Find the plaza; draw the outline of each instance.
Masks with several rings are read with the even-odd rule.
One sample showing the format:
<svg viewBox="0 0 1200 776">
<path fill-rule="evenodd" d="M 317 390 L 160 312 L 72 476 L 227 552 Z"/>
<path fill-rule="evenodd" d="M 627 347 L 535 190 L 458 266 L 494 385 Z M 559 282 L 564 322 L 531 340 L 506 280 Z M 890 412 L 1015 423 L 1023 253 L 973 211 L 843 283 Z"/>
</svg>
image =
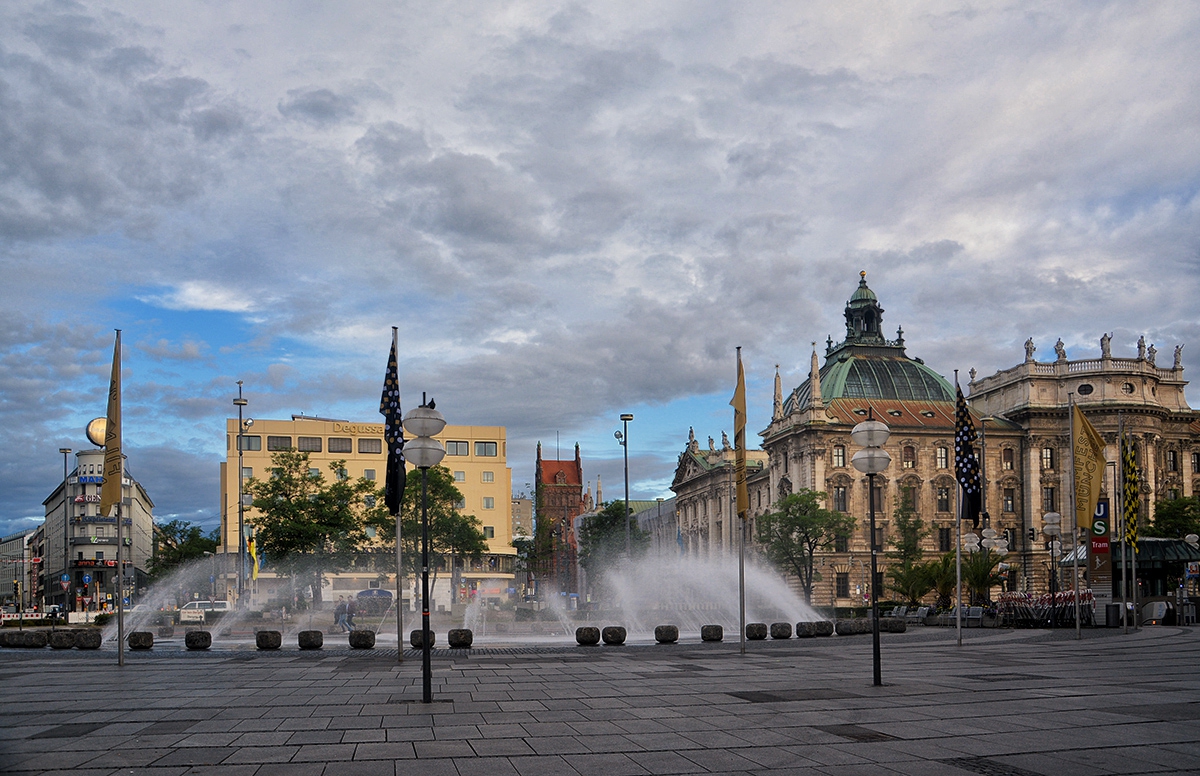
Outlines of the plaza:
<svg viewBox="0 0 1200 776">
<path fill-rule="evenodd" d="M 883 687 L 872 687 L 869 637 L 841 637 L 750 642 L 741 656 L 736 639 L 701 644 L 697 634 L 682 634 L 679 644 L 608 647 L 485 645 L 470 651 L 435 650 L 433 704 L 422 704 L 419 653 L 407 651 L 401 664 L 394 650 L 299 652 L 292 642 L 276 653 L 216 645 L 208 652 L 185 652 L 179 644 L 156 645 L 152 652 L 128 653 L 121 669 L 112 646 L 96 652 L 5 649 L 0 654 L 0 771 L 7 774 L 227 774 L 231 776 L 398 774 L 585 774 L 746 773 L 877 774 L 1037 774 L 1200 773 L 1200 629 L 1157 626 L 1125 634 L 1118 629 L 1074 631 L 970 629 L 958 647 L 953 628 L 917 628 L 883 638 Z"/>
</svg>

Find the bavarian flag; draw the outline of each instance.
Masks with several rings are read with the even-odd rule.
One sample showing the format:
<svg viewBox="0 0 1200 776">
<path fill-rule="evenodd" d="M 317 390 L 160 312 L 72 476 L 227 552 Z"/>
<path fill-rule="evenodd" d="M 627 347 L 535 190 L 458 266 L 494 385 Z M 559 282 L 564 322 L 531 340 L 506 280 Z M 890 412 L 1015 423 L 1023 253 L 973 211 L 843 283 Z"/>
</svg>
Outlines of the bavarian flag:
<svg viewBox="0 0 1200 776">
<path fill-rule="evenodd" d="M 384 417 L 384 442 L 387 447 L 387 457 L 385 481 L 385 503 L 391 516 L 399 515 L 406 480 L 406 473 L 403 452 L 404 439 L 402 425 L 401 405 L 398 378 L 397 347 L 397 327 L 392 327 L 392 343 L 380 403 L 379 411 Z"/>
<path fill-rule="evenodd" d="M 1140 495 L 1139 480 L 1134 447 L 1131 440 L 1123 439 L 1121 441 L 1121 451 L 1123 486 L 1122 500 L 1123 504 L 1122 515 L 1124 524 L 1125 540 L 1137 553 L 1138 531 L 1138 519 Z"/>
<path fill-rule="evenodd" d="M 955 476 L 961 488 L 959 511 L 960 518 L 971 519 L 974 528 L 978 528 L 982 504 L 980 469 L 973 447 L 973 443 L 977 437 L 965 398 L 956 380 L 955 464 Z"/>
</svg>

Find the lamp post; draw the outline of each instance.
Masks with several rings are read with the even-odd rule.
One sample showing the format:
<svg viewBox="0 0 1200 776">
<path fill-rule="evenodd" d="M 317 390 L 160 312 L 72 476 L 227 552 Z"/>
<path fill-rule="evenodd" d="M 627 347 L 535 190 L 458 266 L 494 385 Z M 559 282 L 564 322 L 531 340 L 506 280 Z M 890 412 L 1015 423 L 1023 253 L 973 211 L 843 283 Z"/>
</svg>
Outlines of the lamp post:
<svg viewBox="0 0 1200 776">
<path fill-rule="evenodd" d="M 1054 629 L 1056 625 L 1057 567 L 1057 560 L 1060 554 L 1061 543 L 1056 539 L 1061 533 L 1061 525 L 1062 518 L 1060 514 L 1055 512 L 1043 514 L 1043 526 L 1042 533 L 1051 538 L 1050 547 L 1050 555 L 1051 559 L 1049 581 L 1051 600 L 1051 614 L 1050 627 Z"/>
<path fill-rule="evenodd" d="M 210 578 L 210 609 L 212 603 L 216 597 L 216 557 L 215 553 L 207 551 L 203 551 L 203 556 L 212 557 L 211 565 L 212 563 Z"/>
<path fill-rule="evenodd" d="M 631 558 L 630 506 L 629 501 L 629 478 L 628 455 L 628 423 L 634 419 L 633 413 L 624 413 L 619 416 L 623 426 L 623 431 L 614 432 L 616 437 L 624 452 L 624 488 L 626 556 L 627 560 Z"/>
<path fill-rule="evenodd" d="M 891 460 L 890 456 L 882 447 L 891 435 L 887 425 L 869 416 L 868 420 L 858 424 L 851 430 L 851 440 L 862 448 L 853 455 L 852 463 L 855 468 L 868 476 L 871 562 L 870 594 L 871 598 L 873 650 L 873 681 L 875 686 L 881 686 L 880 634 L 878 603 L 878 586 L 876 582 L 878 575 L 877 557 L 880 549 L 877 540 L 875 512 L 875 494 L 874 481 L 875 475 L 887 469 Z"/>
<path fill-rule="evenodd" d="M 244 436 L 246 428 L 253 423 L 253 419 L 243 420 L 243 408 L 249 403 L 242 395 L 243 381 L 238 380 L 238 397 L 232 402 L 238 407 L 238 432 L 237 437 L 238 471 L 238 570 L 237 582 L 238 607 L 242 607 L 242 597 L 244 588 L 245 556 L 244 515 L 244 474 L 243 460 Z"/>
<path fill-rule="evenodd" d="M 432 438 L 443 430 L 446 424 L 443 415 L 435 409 L 433 401 L 425 402 L 423 393 L 423 403 L 408 413 L 403 420 L 403 429 L 413 437 L 406 441 L 404 446 L 405 460 L 420 468 L 422 475 L 421 504 L 422 534 L 422 645 L 423 703 L 432 703 L 430 611 L 429 596 L 429 524 L 427 508 L 427 485 L 428 469 L 440 463 L 446 452 L 441 443 Z"/>
<path fill-rule="evenodd" d="M 68 488 L 68 456 L 72 452 L 72 448 L 60 448 L 59 452 L 63 455 L 63 494 L 64 516 L 63 529 L 64 533 L 63 550 L 63 568 L 62 575 L 70 577 L 69 566 L 70 557 L 69 540 L 70 526 Z M 65 614 L 69 609 L 68 605 L 71 599 L 69 587 L 64 588 L 62 612 Z M 47 578 L 46 585 L 48 590 L 50 582 L 47 571 Z M 50 565 L 45 563 L 47 570 Z M 69 581 L 73 584 L 73 579 Z"/>
</svg>

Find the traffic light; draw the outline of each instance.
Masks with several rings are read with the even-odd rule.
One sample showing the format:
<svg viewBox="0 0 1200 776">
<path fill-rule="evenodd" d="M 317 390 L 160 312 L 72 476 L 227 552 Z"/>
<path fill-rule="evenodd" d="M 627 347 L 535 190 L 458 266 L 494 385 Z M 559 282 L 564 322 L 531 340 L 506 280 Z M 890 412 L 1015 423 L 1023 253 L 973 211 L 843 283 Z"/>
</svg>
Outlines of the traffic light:
<svg viewBox="0 0 1200 776">
<path fill-rule="evenodd" d="M 1028 528 L 1029 542 L 1036 542 L 1037 538 L 1037 530 L 1034 528 Z"/>
<path fill-rule="evenodd" d="M 21 594 L 20 580 L 14 579 L 12 584 L 13 594 L 14 597 L 19 599 Z"/>
</svg>

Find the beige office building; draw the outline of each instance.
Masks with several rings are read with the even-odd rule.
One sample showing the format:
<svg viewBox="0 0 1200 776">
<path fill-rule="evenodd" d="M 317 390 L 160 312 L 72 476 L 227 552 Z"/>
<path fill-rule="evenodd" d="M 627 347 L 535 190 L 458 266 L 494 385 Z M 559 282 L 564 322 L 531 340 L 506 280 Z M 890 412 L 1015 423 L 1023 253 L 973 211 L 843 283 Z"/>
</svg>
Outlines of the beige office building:
<svg viewBox="0 0 1200 776">
<path fill-rule="evenodd" d="M 452 472 L 456 486 L 463 495 L 460 510 L 479 519 L 488 544 L 488 554 L 480 561 L 462 566 L 459 596 L 454 596 L 447 573 L 439 576 L 433 597 L 439 607 L 477 595 L 488 600 L 507 599 L 513 586 L 513 560 L 517 552 L 512 545 L 511 470 L 506 463 L 506 429 L 501 426 L 448 426 L 436 437 L 448 451 L 441 465 Z M 291 420 L 256 419 L 243 431 L 242 480 L 269 476 L 273 453 L 291 448 L 308 453 L 312 467 L 328 477 L 330 462 L 344 460 L 348 477 L 384 481 L 386 462 L 383 440 L 384 424 L 293 415 Z M 238 551 L 238 419 L 229 418 L 226 430 L 227 460 L 220 465 L 221 509 L 221 541 L 217 552 L 232 560 Z M 330 577 L 326 600 L 372 588 L 394 589 L 394 580 L 384 585 L 375 572 L 350 570 Z M 252 607 L 266 606 L 287 596 L 274 574 L 263 573 L 257 582 L 249 583 Z M 236 599 L 236 562 L 226 563 L 226 598 Z M 243 524 L 253 525 L 254 510 L 245 506 Z M 407 603 L 412 586 L 409 582 L 404 593 Z"/>
</svg>

